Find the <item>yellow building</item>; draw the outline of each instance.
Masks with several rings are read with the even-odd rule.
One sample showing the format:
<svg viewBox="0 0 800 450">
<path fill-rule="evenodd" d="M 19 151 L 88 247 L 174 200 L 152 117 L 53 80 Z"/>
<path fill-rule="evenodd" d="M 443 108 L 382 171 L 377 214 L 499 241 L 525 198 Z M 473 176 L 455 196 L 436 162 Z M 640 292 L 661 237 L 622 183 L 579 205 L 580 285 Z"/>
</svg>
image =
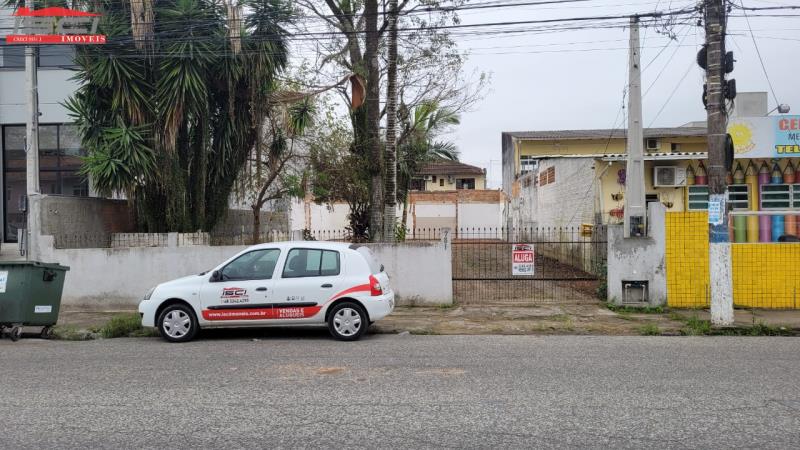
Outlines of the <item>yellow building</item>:
<svg viewBox="0 0 800 450">
<path fill-rule="evenodd" d="M 420 169 L 412 181 L 412 190 L 425 191 L 482 190 L 486 190 L 486 176 L 485 169 L 455 161 L 447 160 L 439 160 L 428 163 L 422 167 Z"/>
<path fill-rule="evenodd" d="M 753 308 L 800 308 L 800 277 L 785 268 L 785 262 L 800 258 L 800 151 L 793 143 L 800 139 L 800 116 L 768 116 L 765 111 L 760 115 L 731 117 L 728 129 L 734 144 L 734 164 L 728 178 L 728 204 L 732 212 L 729 231 L 732 248 L 733 301 L 735 306 Z M 582 223 L 620 224 L 624 214 L 626 150 L 625 130 L 569 130 L 559 131 L 503 133 L 503 189 L 507 197 L 506 222 L 508 226 L 578 226 Z M 700 126 L 645 129 L 645 187 L 648 202 L 659 202 L 666 207 L 663 249 L 666 278 L 667 305 L 674 307 L 707 307 L 709 302 L 708 231 L 708 205 L 706 128 Z"/>
<path fill-rule="evenodd" d="M 515 132 L 503 133 L 503 190 L 510 199 L 519 198 L 527 187 L 541 188 L 540 197 L 548 195 L 546 189 L 551 189 L 559 195 L 558 201 L 550 203 L 558 207 L 550 211 L 540 208 L 536 222 L 559 226 L 577 225 L 557 218 L 559 214 L 573 215 L 572 211 L 591 210 L 591 222 L 614 223 L 619 221 L 624 195 L 626 139 L 626 130 L 593 129 L 532 132 Z M 648 201 L 659 201 L 665 204 L 669 211 L 684 211 L 688 196 L 687 173 L 703 173 L 701 162 L 706 159 L 706 128 L 697 126 L 646 129 L 644 133 L 646 194 Z M 656 167 L 659 174 L 659 182 L 654 182 Z M 556 189 L 545 187 L 554 184 Z M 548 204 L 540 200 L 539 205 Z M 554 216 L 555 221 L 547 217 Z"/>
</svg>

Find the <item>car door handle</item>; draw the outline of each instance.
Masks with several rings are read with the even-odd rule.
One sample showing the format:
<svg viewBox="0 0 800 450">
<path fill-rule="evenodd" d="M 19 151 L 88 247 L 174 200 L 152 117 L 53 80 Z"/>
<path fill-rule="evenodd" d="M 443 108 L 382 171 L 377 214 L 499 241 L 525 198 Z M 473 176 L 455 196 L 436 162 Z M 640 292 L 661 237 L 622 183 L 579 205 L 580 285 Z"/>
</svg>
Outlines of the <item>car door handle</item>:
<svg viewBox="0 0 800 450">
<path fill-rule="evenodd" d="M 333 286 L 333 285 L 329 283 L 326 283 L 321 285 L 322 288 L 332 288 Z"/>
<path fill-rule="evenodd" d="M 267 291 L 267 288 L 265 287 L 260 287 L 256 288 L 256 291 Z"/>
</svg>

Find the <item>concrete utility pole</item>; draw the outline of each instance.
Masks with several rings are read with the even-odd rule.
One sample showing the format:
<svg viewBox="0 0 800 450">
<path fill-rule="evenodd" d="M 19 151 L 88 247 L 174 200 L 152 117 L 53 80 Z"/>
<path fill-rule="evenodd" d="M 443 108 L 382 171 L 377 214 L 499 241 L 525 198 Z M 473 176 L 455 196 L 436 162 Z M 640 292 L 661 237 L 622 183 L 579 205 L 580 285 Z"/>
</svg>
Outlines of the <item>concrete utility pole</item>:
<svg viewBox="0 0 800 450">
<path fill-rule="evenodd" d="M 640 58 L 639 17 L 632 17 L 630 33 L 629 79 L 628 121 L 627 144 L 627 160 L 625 180 L 624 238 L 643 237 L 647 234 L 645 222 L 646 212 L 644 177 L 644 144 L 642 120 L 641 71 Z"/>
<path fill-rule="evenodd" d="M 31 213 L 32 198 L 40 193 L 39 172 L 39 151 L 38 128 L 39 123 L 37 63 L 36 58 L 37 49 L 35 45 L 27 45 L 25 49 L 25 62 L 28 118 L 26 124 L 26 188 L 27 197 L 26 214 L 27 220 L 25 240 L 25 251 L 26 259 L 35 259 L 38 255 L 32 254 L 32 250 L 38 249 L 38 243 L 33 241 L 37 239 L 39 234 L 37 217 Z M 34 9 L 34 0 L 26 0 L 25 4 L 28 9 Z"/>
<path fill-rule="evenodd" d="M 709 252 L 711 320 L 715 326 L 724 326 L 733 324 L 733 293 L 731 273 L 731 251 L 728 232 L 727 193 L 725 158 L 725 151 L 727 131 L 727 114 L 723 92 L 724 71 L 726 14 L 724 0 L 705 0 L 705 22 L 707 54 L 706 76 L 707 84 L 708 166 L 707 164 L 709 191 Z"/>
</svg>

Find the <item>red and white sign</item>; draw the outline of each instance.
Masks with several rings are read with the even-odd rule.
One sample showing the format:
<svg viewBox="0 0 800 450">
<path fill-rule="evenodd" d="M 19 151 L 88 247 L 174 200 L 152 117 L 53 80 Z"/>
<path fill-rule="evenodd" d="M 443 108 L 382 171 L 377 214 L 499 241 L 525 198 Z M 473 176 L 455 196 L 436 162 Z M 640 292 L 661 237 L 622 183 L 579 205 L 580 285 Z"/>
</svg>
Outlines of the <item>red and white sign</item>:
<svg viewBox="0 0 800 450">
<path fill-rule="evenodd" d="M 5 36 L 6 44 L 69 44 L 73 45 L 94 44 L 106 44 L 106 35 L 96 34 L 101 14 L 80 11 L 59 7 L 50 7 L 37 10 L 21 7 L 13 15 L 15 19 L 13 34 Z"/>
<path fill-rule="evenodd" d="M 535 256 L 533 244 L 512 244 L 512 276 L 533 276 L 535 269 Z"/>
</svg>

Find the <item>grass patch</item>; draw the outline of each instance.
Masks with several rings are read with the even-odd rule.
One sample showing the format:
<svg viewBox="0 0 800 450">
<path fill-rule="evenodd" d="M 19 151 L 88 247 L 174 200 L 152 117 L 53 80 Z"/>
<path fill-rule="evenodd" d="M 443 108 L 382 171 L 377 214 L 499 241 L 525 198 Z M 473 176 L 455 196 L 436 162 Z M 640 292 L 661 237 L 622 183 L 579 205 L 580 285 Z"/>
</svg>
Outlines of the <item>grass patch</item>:
<svg viewBox="0 0 800 450">
<path fill-rule="evenodd" d="M 639 333 L 644 336 L 657 336 L 661 335 L 661 331 L 659 327 L 655 324 L 650 323 L 643 325 L 638 328 Z"/>
<path fill-rule="evenodd" d="M 455 302 L 454 303 L 448 304 L 441 304 L 437 305 L 438 310 L 439 309 L 446 310 L 452 309 L 458 306 Z"/>
<path fill-rule="evenodd" d="M 627 306 L 623 306 L 615 305 L 611 303 L 606 303 L 605 307 L 610 310 L 620 314 L 661 314 L 665 312 L 664 307 L 660 306 L 645 306 L 641 307 Z"/>
<path fill-rule="evenodd" d="M 710 334 L 711 330 L 711 323 L 707 320 L 703 320 L 696 316 L 694 316 L 687 318 L 683 318 L 685 325 L 681 330 L 681 334 L 688 336 L 695 336 L 706 335 Z"/>
<path fill-rule="evenodd" d="M 132 337 L 153 336 L 151 330 L 144 329 L 141 325 L 141 319 L 138 313 L 132 313 L 128 314 L 122 314 L 114 316 L 103 326 L 99 328 L 97 332 L 104 338 Z"/>
</svg>

